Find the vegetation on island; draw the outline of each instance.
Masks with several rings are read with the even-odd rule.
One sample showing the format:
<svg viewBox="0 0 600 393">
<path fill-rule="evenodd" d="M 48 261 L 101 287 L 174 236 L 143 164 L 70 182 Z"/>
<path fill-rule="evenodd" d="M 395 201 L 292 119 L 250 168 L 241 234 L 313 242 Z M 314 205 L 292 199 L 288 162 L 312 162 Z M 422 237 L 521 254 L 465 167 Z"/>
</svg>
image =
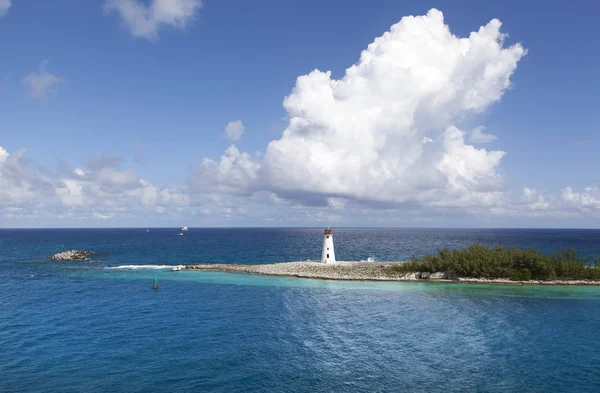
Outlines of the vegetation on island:
<svg viewBox="0 0 600 393">
<path fill-rule="evenodd" d="M 586 259 L 579 258 L 575 250 L 570 248 L 549 255 L 530 248 L 520 249 L 513 247 L 508 248 L 497 246 L 492 248 L 478 243 L 461 250 L 438 249 L 437 255 L 427 255 L 420 259 L 413 257 L 411 261 L 390 267 L 394 273 L 432 272 L 444 272 L 450 277 L 495 279 L 500 278 L 517 281 L 540 280 L 600 280 L 600 260 L 593 261 Z"/>
</svg>

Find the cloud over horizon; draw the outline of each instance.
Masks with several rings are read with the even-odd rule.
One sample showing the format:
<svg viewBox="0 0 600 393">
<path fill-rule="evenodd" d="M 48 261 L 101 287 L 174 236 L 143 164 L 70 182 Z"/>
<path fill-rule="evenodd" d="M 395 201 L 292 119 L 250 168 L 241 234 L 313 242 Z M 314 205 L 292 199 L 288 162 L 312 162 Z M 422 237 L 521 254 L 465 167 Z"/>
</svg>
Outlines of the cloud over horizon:
<svg viewBox="0 0 600 393">
<path fill-rule="evenodd" d="M 212 218 L 217 223 L 245 217 L 258 221 L 276 224 L 305 223 L 344 223 L 350 217 L 374 224 L 398 223 L 411 224 L 436 223 L 440 216 L 531 217 L 600 217 L 600 190 L 589 186 L 580 191 L 565 186 L 558 196 L 525 187 L 517 196 L 511 193 L 502 174 L 501 163 L 507 152 L 478 146 L 498 139 L 481 126 L 471 130 L 461 130 L 462 119 L 476 117 L 499 101 L 511 86 L 511 78 L 526 51 L 520 43 L 505 47 L 500 21 L 495 19 L 463 38 L 455 36 L 444 22 L 443 13 L 433 8 L 426 15 L 404 17 L 362 51 L 357 62 L 346 69 L 342 77 L 335 79 L 330 71 L 314 70 L 297 78 L 294 88 L 283 100 L 287 122 L 280 136 L 266 145 L 263 153 L 247 153 L 232 144 L 217 158 L 206 157 L 189 172 L 188 183 L 177 187 L 163 187 L 141 177 L 127 166 L 127 160 L 113 155 L 96 153 L 83 158 L 77 166 L 62 165 L 57 172 L 30 163 L 24 150 L 9 152 L 0 146 L 0 220 L 34 220 L 37 216 L 52 220 L 97 220 L 104 223 L 125 217 L 155 218 L 159 216 Z M 146 6 L 138 0 L 110 0 L 105 3 L 107 12 L 117 11 L 134 36 L 155 41 L 163 26 L 183 28 L 195 15 L 203 3 L 191 0 L 153 0 Z M 31 98 L 41 99 L 64 79 L 46 71 L 46 62 L 42 62 L 39 71 L 26 76 L 24 82 Z M 227 123 L 223 131 L 228 140 L 235 142 L 244 136 L 244 124 L 239 120 Z"/>
<path fill-rule="evenodd" d="M 475 207 L 468 203 L 463 207 L 445 206 L 443 200 L 437 205 L 427 205 L 416 203 L 367 203 L 342 197 L 329 196 L 322 200 L 313 200 L 311 194 L 281 194 L 252 188 L 256 179 L 251 176 L 257 172 L 255 157 L 240 152 L 235 146 L 231 146 L 219 162 L 208 160 L 204 163 L 213 173 L 219 173 L 221 177 L 204 179 L 191 175 L 197 182 L 188 187 L 172 188 L 160 187 L 140 177 L 131 169 L 121 168 L 122 158 L 97 154 L 87 157 L 83 168 L 71 168 L 64 164 L 58 172 L 32 165 L 23 149 L 11 154 L 0 146 L 0 227 L 6 227 L 9 222 L 41 223 L 81 222 L 88 226 L 95 222 L 101 223 L 138 221 L 142 217 L 155 223 L 177 220 L 188 222 L 193 218 L 215 225 L 255 222 L 269 223 L 275 225 L 292 225 L 296 222 L 329 225 L 361 222 L 372 225 L 432 225 L 450 219 L 455 223 L 466 215 L 473 214 L 489 217 L 511 217 L 570 218 L 577 217 L 600 218 L 600 189 L 586 186 L 581 192 L 569 187 L 562 188 L 559 196 L 541 193 L 526 187 L 517 200 L 502 193 L 503 203 L 486 205 L 480 203 Z M 232 166 L 239 169 L 233 177 L 230 171 Z"/>
</svg>

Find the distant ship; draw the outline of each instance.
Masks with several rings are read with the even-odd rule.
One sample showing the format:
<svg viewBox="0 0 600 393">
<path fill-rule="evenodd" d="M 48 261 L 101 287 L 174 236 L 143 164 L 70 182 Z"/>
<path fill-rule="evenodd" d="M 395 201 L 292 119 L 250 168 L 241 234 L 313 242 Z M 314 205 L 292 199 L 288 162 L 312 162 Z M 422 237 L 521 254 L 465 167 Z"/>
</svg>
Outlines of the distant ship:
<svg viewBox="0 0 600 393">
<path fill-rule="evenodd" d="M 186 226 L 185 226 L 181 228 L 181 231 L 184 232 L 188 231 L 188 227 Z"/>
</svg>

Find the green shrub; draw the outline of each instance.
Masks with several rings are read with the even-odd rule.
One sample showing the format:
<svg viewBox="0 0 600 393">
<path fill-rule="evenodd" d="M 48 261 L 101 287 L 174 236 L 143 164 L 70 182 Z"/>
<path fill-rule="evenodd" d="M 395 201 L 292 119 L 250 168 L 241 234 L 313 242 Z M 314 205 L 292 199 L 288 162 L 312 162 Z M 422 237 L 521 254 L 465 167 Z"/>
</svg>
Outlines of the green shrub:
<svg viewBox="0 0 600 393">
<path fill-rule="evenodd" d="M 431 272 L 446 272 L 460 277 L 477 278 L 507 278 L 517 281 L 562 279 L 600 280 L 600 260 L 592 261 L 579 258 L 575 250 L 571 248 L 552 254 L 546 254 L 530 249 L 518 249 L 514 247 L 507 248 L 498 246 L 492 248 L 478 243 L 461 250 L 438 249 L 437 255 L 427 255 L 420 259 L 412 257 L 410 261 L 389 267 L 392 273 Z"/>
</svg>

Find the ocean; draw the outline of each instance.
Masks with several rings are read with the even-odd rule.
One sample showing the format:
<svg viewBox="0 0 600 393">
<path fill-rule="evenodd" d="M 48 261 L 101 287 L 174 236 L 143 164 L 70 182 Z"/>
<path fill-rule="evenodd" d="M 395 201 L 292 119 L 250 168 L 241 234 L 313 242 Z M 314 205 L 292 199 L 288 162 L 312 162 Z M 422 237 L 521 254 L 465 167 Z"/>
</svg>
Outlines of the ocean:
<svg viewBox="0 0 600 393">
<path fill-rule="evenodd" d="M 170 272 L 171 265 L 194 263 L 261 263 L 320 259 L 323 228 L 191 229 L 181 236 L 178 228 L 88 229 L 0 230 L 0 392 L 264 392 L 468 392 L 600 392 L 600 287 L 531 287 L 409 282 L 373 282 L 316 280 L 200 271 Z M 434 252 L 439 248 L 461 248 L 476 242 L 492 245 L 530 247 L 549 253 L 571 245 L 584 257 L 600 259 L 600 230 L 422 229 L 333 228 L 337 260 L 398 261 Z M 48 256 L 67 249 L 90 249 L 96 252 L 90 262 L 52 262 Z M 161 289 L 151 290 L 155 277 Z"/>
</svg>

